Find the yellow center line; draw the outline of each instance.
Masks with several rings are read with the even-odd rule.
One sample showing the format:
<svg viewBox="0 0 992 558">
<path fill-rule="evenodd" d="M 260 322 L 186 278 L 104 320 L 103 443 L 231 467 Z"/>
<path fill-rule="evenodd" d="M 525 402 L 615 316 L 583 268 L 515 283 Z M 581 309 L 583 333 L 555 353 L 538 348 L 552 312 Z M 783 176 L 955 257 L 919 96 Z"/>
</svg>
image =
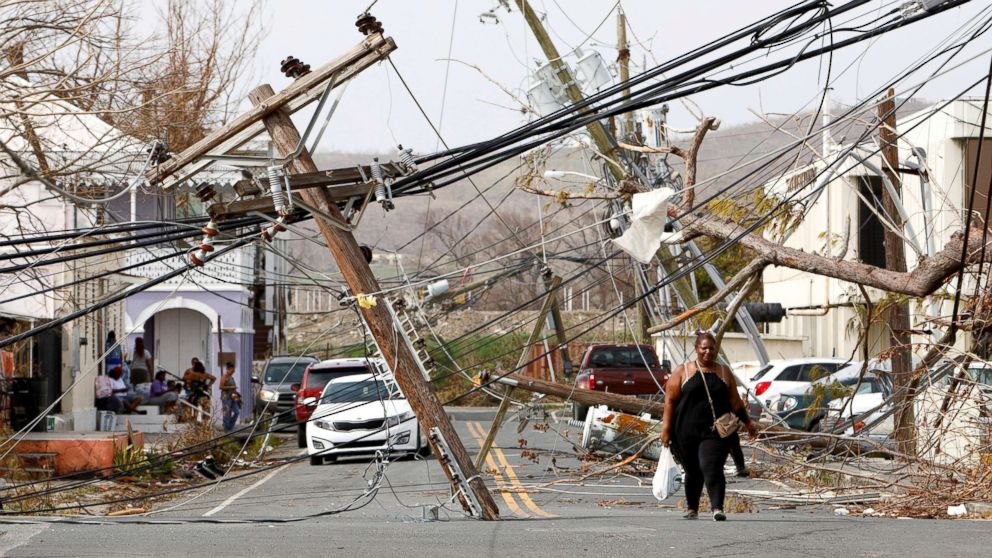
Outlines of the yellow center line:
<svg viewBox="0 0 992 558">
<path fill-rule="evenodd" d="M 487 457 L 486 461 L 493 473 L 497 486 L 501 489 L 500 493 L 510 510 L 520 517 L 528 519 L 532 517 L 522 509 L 513 498 L 512 494 L 505 490 L 505 482 L 503 476 L 499 473 L 499 469 L 490 453 Z M 468 422 L 468 428 L 470 433 L 477 442 L 481 446 L 484 440 L 484 436 L 481 436 L 476 433 L 476 428 L 482 433 L 481 425 L 474 422 Z"/>
<path fill-rule="evenodd" d="M 524 504 L 528 508 L 536 514 L 548 518 L 558 517 L 556 515 L 549 513 L 540 508 L 530 497 L 525 491 L 526 490 L 520 483 L 513 469 L 502 450 L 494 444 L 490 452 L 496 456 L 502 464 L 510 481 L 512 487 L 518 490 L 516 494 Z M 476 427 L 481 433 L 485 434 L 480 424 L 476 423 Z"/>
</svg>

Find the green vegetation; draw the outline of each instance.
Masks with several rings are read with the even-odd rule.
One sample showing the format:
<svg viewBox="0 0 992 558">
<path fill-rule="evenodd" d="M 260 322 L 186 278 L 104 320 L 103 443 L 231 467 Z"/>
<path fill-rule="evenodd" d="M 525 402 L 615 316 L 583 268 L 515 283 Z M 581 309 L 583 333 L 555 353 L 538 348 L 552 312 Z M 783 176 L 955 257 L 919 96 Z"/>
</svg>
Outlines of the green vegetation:
<svg viewBox="0 0 992 558">
<path fill-rule="evenodd" d="M 125 475 L 139 477 L 149 474 L 148 473 L 146 458 L 143 448 L 129 443 L 119 448 L 115 449 L 113 457 L 113 464 L 115 471 Z"/>
</svg>

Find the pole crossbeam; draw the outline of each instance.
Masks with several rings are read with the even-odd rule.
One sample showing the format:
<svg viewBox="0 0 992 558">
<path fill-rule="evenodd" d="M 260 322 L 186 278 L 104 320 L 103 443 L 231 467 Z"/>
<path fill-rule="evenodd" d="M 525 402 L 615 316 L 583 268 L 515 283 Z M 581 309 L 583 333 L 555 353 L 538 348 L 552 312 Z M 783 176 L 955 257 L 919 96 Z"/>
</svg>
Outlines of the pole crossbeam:
<svg viewBox="0 0 992 558">
<path fill-rule="evenodd" d="M 367 37 L 360 43 L 336 59 L 313 71 L 298 78 L 281 92 L 261 101 L 251 109 L 166 161 L 148 170 L 145 177 L 152 184 L 161 184 L 164 190 L 172 189 L 181 181 L 192 176 L 210 164 L 209 155 L 213 151 L 223 154 L 239 147 L 263 131 L 261 119 L 281 109 L 291 114 L 317 100 L 329 80 L 335 80 L 332 88 L 339 87 L 364 70 L 385 58 L 397 48 L 393 39 L 376 33 Z M 169 179 L 174 175 L 180 175 L 174 179 Z"/>
</svg>

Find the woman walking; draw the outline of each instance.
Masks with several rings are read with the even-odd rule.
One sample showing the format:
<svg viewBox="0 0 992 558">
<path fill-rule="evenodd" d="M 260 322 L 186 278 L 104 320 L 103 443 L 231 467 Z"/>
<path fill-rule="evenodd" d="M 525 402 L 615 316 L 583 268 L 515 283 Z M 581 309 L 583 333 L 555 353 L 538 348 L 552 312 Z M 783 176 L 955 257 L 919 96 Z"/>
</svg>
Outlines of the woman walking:
<svg viewBox="0 0 992 558">
<path fill-rule="evenodd" d="M 685 487 L 687 507 L 686 519 L 698 519 L 699 501 L 705 484 L 715 521 L 723 521 L 727 518 L 723 510 L 726 485 L 723 469 L 731 446 L 730 436 L 735 429 L 724 426 L 734 421 L 728 414 L 737 417 L 751 436 L 755 436 L 755 429 L 737 392 L 737 386 L 730 368 L 715 361 L 719 350 L 714 336 L 708 332 L 698 334 L 695 342 L 696 360 L 679 366 L 667 382 L 666 400 L 661 438 L 665 446 L 671 444 L 673 453 L 680 461 L 685 471 Z"/>
</svg>

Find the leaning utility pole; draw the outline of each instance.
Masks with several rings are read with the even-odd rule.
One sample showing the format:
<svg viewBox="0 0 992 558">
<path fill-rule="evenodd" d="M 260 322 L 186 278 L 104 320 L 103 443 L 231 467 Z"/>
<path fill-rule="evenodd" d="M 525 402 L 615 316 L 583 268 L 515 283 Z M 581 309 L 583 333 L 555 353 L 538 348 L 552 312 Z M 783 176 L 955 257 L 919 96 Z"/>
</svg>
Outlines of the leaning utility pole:
<svg viewBox="0 0 992 558">
<path fill-rule="evenodd" d="M 572 103 L 579 103 L 585 98 L 576 84 L 573 76 L 567 64 L 565 64 L 536 13 L 527 0 L 516 0 L 517 5 L 524 16 L 549 62 L 554 69 L 559 80 L 565 88 L 566 93 Z M 611 138 L 607 129 L 600 121 L 594 121 L 587 125 L 587 129 L 597 150 L 603 155 L 612 158 L 612 154 L 615 149 L 615 143 Z M 612 163 L 607 165 L 611 173 L 618 182 L 624 178 L 624 174 L 622 170 Z"/>
<path fill-rule="evenodd" d="M 331 62 L 312 71 L 306 66 L 293 71 L 296 80 L 277 95 L 268 84 L 257 87 L 248 96 L 254 107 L 169 159 L 147 170 L 145 178 L 167 190 L 185 180 L 263 131 L 267 131 L 279 156 L 288 159 L 285 168 L 288 180 L 302 173 L 309 185 L 296 190 L 295 195 L 314 211 L 314 217 L 345 280 L 354 296 L 365 295 L 359 310 L 385 359 L 390 363 L 395 380 L 407 398 L 426 437 L 463 507 L 478 518 L 490 520 L 499 519 L 498 508 L 453 427 L 429 379 L 422 373 L 410 344 L 396 341 L 406 336 L 393 317 L 389 301 L 382 298 L 381 290 L 337 204 L 343 197 L 325 187 L 335 182 L 327 171 L 323 180 L 315 180 L 319 172 L 289 115 L 323 96 L 316 94 L 321 90 L 327 93 L 388 56 L 396 47 L 393 40 L 382 35 L 382 28 L 367 12 L 359 18 L 357 25 L 366 36 L 363 41 Z M 359 194 L 354 189 L 344 186 L 349 199 Z M 368 192 L 376 184 L 365 181 L 361 191 Z M 268 238 L 270 231 L 280 230 L 278 222 L 262 236 Z M 272 199 L 265 203 L 274 207 Z M 366 176 L 360 168 L 358 174 Z"/>
<path fill-rule="evenodd" d="M 540 340 L 545 326 L 547 317 L 552 308 L 556 305 L 556 293 L 562 281 L 560 277 L 554 277 L 549 281 L 548 291 L 532 330 L 513 371 L 518 372 L 529 360 L 533 344 Z M 511 402 L 514 389 L 513 386 L 508 386 L 505 390 L 503 397 L 475 461 L 476 467 L 481 469 L 492 446 Z M 559 344 L 564 342 L 563 338 L 558 338 Z"/>
<path fill-rule="evenodd" d="M 523 14 L 545 55 L 556 71 L 559 79 L 566 89 L 569 98 L 574 104 L 583 101 L 583 95 L 576 84 L 569 68 L 564 62 L 539 18 L 527 0 L 516 0 L 516 4 Z M 615 141 L 600 121 L 594 121 L 587 125 L 587 129 L 597 151 L 604 156 L 609 157 L 611 162 L 606 166 L 618 183 L 625 178 L 624 171 L 615 165 L 617 151 Z M 673 282 L 672 285 L 682 301 L 688 308 L 698 304 L 698 299 L 688 280 L 684 277 Z M 659 254 L 659 261 L 668 276 L 674 275 L 677 271 L 678 262 L 670 256 Z"/>
<path fill-rule="evenodd" d="M 903 238 L 900 233 L 905 229 L 897 207 L 901 202 L 901 187 L 898 156 L 894 91 L 891 87 L 878 105 L 877 112 L 880 123 L 879 132 L 884 175 L 893 187 L 895 200 L 887 187 L 882 189 L 883 208 L 895 228 L 884 228 L 885 268 L 891 272 L 905 272 L 907 268 Z M 902 300 L 890 305 L 887 312 L 887 320 L 891 348 L 895 349 L 891 355 L 893 388 L 895 393 L 907 393 L 901 402 L 896 402 L 898 407 L 895 414 L 894 437 L 899 452 L 906 455 L 915 455 L 915 440 L 914 411 L 912 401 L 905 389 L 911 384 L 913 371 L 909 351 L 911 345 L 909 307 L 908 301 Z"/>
<path fill-rule="evenodd" d="M 451 459 L 456 463 L 464 478 L 457 479 L 447 466 L 442 466 L 457 494 L 461 482 L 467 480 L 473 494 L 461 494 L 464 507 L 470 508 L 468 500 L 475 499 L 480 507 L 481 518 L 490 520 L 499 518 L 498 508 L 453 427 L 431 383 L 420 372 L 415 355 L 406 344 L 396 342 L 395 330 L 397 326 L 387 306 L 388 300 L 381 303 L 359 305 L 359 310 L 385 359 L 390 365 L 396 380 L 416 414 L 422 432 L 427 435 L 436 457 L 442 464 Z M 358 245 L 351 231 L 336 226 L 321 215 L 313 216 L 339 269 L 353 294 L 358 295 L 379 293 L 381 289 Z M 286 157 L 300 145 L 300 135 L 287 112 L 281 109 L 264 116 L 263 121 L 279 157 Z M 346 222 L 336 204 L 322 188 L 301 190 L 299 194 L 307 203 L 341 223 Z M 289 163 L 287 170 L 293 174 L 319 172 L 307 149 L 303 148 L 298 157 Z M 259 107 L 276 94 L 269 84 L 262 84 L 248 94 L 253 106 Z M 428 434 L 438 430 L 445 443 Z"/>
</svg>

